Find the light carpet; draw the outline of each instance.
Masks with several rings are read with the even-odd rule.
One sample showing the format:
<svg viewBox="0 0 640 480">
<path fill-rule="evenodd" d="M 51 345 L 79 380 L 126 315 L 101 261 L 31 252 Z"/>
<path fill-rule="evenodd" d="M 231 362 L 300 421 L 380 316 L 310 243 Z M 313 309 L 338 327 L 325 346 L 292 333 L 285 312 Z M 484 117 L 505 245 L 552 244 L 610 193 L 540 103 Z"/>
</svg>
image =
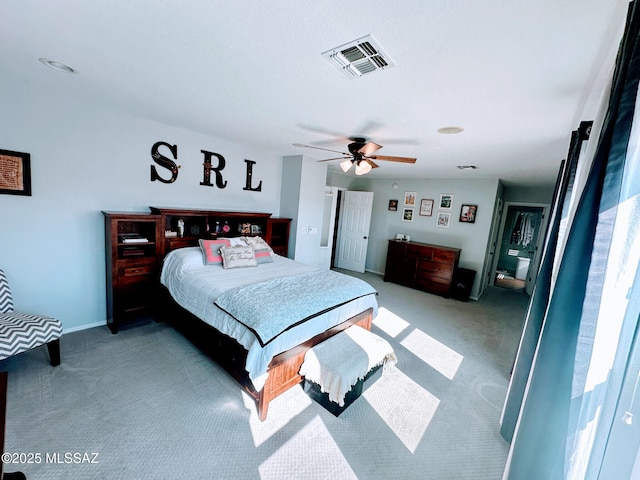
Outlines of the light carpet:
<svg viewBox="0 0 640 480">
<path fill-rule="evenodd" d="M 372 330 L 390 342 L 399 360 L 395 371 L 387 372 L 338 418 L 309 399 L 301 388 L 294 388 L 271 403 L 267 422 L 258 421 L 253 402 L 244 394 L 232 378 L 169 324 L 151 322 L 123 329 L 113 336 L 105 326 L 68 334 L 61 339 L 62 365 L 50 368 L 45 347 L 0 362 L 0 369 L 9 372 L 5 453 L 24 454 L 17 463 L 5 464 L 5 471 L 23 471 L 30 480 L 79 479 L 375 479 L 500 480 L 509 446 L 499 435 L 499 418 L 528 300 L 526 294 L 492 287 L 478 301 L 464 302 L 447 299 L 383 282 L 379 274 L 353 274 L 370 282 L 379 292 L 380 313 Z"/>
</svg>

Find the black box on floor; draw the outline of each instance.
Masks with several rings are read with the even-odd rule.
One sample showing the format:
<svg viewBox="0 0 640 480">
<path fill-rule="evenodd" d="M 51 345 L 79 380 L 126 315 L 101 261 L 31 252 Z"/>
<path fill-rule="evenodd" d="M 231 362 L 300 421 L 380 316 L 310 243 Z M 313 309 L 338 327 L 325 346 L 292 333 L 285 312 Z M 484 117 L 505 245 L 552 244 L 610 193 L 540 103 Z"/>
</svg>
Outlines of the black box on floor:
<svg viewBox="0 0 640 480">
<path fill-rule="evenodd" d="M 476 271 L 464 268 L 457 268 L 454 272 L 451 286 L 450 297 L 457 300 L 464 301 L 469 301 L 470 294 L 476 275 Z"/>
<path fill-rule="evenodd" d="M 378 365 L 368 372 L 368 373 L 363 379 L 358 381 L 345 396 L 343 407 L 330 400 L 328 393 L 322 393 L 319 385 L 305 379 L 303 386 L 305 392 L 308 396 L 321 405 L 327 410 L 337 417 L 349 406 L 372 384 L 382 376 L 382 365 Z"/>
</svg>

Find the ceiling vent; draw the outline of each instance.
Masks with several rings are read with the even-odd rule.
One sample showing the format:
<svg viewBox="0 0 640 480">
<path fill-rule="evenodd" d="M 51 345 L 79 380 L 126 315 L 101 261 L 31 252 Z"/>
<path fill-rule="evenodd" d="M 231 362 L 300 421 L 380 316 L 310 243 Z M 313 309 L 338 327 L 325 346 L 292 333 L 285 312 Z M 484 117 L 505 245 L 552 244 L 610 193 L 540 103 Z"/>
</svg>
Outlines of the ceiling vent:
<svg viewBox="0 0 640 480">
<path fill-rule="evenodd" d="M 350 78 L 357 78 L 387 68 L 394 66 L 395 64 L 379 45 L 371 35 L 366 36 L 322 53 L 323 56 Z"/>
</svg>

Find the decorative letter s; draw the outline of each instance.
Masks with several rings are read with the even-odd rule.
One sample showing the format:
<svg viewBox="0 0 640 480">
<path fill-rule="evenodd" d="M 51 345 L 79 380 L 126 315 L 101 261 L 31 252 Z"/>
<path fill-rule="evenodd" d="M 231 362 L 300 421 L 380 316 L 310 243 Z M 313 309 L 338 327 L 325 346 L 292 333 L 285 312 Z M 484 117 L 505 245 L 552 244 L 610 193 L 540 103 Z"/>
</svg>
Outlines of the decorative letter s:
<svg viewBox="0 0 640 480">
<path fill-rule="evenodd" d="M 173 156 L 173 158 L 177 160 L 177 145 L 171 145 L 165 142 L 160 141 L 155 143 L 152 147 L 151 152 L 152 159 L 159 165 L 171 171 L 171 178 L 165 179 L 158 174 L 155 166 L 151 164 L 151 181 L 159 180 L 163 183 L 171 183 L 175 182 L 178 176 L 178 170 L 179 166 L 172 160 L 164 156 L 157 151 L 160 146 L 165 146 L 169 149 Z"/>
</svg>

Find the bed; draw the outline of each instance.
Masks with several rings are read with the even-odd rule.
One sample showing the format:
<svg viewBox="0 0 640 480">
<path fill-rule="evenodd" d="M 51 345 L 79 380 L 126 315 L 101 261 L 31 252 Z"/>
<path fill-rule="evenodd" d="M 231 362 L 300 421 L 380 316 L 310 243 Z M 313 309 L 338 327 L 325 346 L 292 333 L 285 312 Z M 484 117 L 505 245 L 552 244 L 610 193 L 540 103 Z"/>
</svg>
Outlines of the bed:
<svg viewBox="0 0 640 480">
<path fill-rule="evenodd" d="M 308 349 L 354 324 L 369 330 L 378 308 L 375 290 L 367 283 L 351 276 L 328 270 L 319 269 L 276 254 L 266 246 L 268 252 L 253 245 L 243 252 L 254 251 L 255 260 L 246 259 L 250 266 L 245 266 L 241 259 L 237 268 L 223 256 L 223 252 L 236 252 L 246 245 L 247 236 L 231 240 L 232 245 L 223 244 L 221 249 L 215 244 L 201 242 L 200 246 L 181 248 L 168 253 L 163 262 L 160 280 L 170 298 L 170 302 L 182 315 L 172 315 L 172 322 L 192 321 L 198 324 L 197 338 L 202 340 L 202 332 L 206 332 L 207 342 L 214 345 L 214 357 L 244 388 L 255 399 L 260 420 L 266 420 L 270 401 L 303 380 L 298 372 Z"/>
</svg>

